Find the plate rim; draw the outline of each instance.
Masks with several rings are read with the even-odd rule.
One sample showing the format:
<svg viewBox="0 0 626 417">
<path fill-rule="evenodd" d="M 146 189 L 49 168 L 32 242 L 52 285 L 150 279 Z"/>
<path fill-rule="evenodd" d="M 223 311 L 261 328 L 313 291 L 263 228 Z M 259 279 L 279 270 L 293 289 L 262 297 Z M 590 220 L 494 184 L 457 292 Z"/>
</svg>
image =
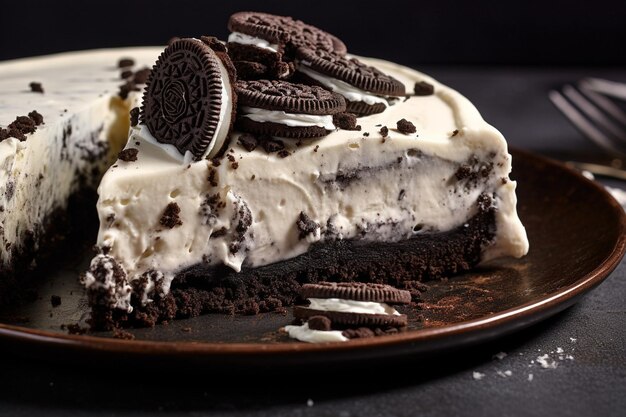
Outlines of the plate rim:
<svg viewBox="0 0 626 417">
<path fill-rule="evenodd" d="M 558 170 L 564 170 L 598 191 L 606 198 L 602 200 L 618 212 L 620 233 L 609 255 L 592 270 L 573 283 L 556 291 L 525 303 L 487 316 L 438 327 L 418 329 L 391 335 L 340 342 L 314 344 L 310 343 L 246 343 L 242 342 L 228 343 L 193 341 L 172 341 L 126 340 L 88 335 L 75 335 L 0 323 L 0 340 L 25 343 L 39 346 L 68 348 L 85 352 L 138 354 L 155 356 L 175 356 L 192 354 L 199 356 L 247 356 L 286 355 L 312 353 L 334 353 L 391 347 L 400 347 L 413 343 L 436 340 L 442 340 L 462 334 L 473 334 L 481 331 L 496 330 L 512 322 L 541 315 L 551 315 L 567 307 L 578 298 L 598 285 L 611 274 L 620 263 L 626 252 L 626 214 L 623 208 L 600 183 L 590 180 L 561 162 L 529 151 L 513 147 L 509 149 L 514 161 L 516 154 Z M 523 328 L 537 320 L 528 320 Z"/>
</svg>

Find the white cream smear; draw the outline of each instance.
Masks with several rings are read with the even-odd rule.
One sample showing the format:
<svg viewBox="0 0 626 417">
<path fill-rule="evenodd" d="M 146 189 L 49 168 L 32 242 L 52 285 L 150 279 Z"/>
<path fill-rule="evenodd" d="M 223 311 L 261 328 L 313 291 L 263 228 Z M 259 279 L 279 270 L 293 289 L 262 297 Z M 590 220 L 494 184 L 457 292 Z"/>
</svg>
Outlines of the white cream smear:
<svg viewBox="0 0 626 417">
<path fill-rule="evenodd" d="M 380 114 L 359 118 L 362 131 L 337 130 L 320 139 L 304 140 L 297 148 L 292 142 L 284 141 L 291 154 L 283 159 L 275 153 L 268 154 L 260 147 L 248 153 L 238 142 L 239 133 L 232 134 L 228 153 L 237 166 L 224 157 L 218 166 L 205 159 L 185 165 L 173 159 L 150 139 L 150 133 L 141 125 L 132 129 L 127 147 L 138 149 L 137 162 L 118 161 L 105 175 L 99 187 L 98 211 L 101 224 L 97 243 L 121 264 L 129 283 L 158 270 L 160 287 L 166 294 L 175 274 L 200 262 L 208 266 L 226 265 L 237 272 L 244 266 L 256 267 L 295 257 L 306 252 L 313 243 L 343 239 L 392 242 L 410 238 L 416 234 L 444 232 L 463 226 L 478 212 L 476 201 L 482 193 L 493 197 L 491 204 L 495 207 L 495 237 L 482 253 L 482 261 L 504 256 L 522 257 L 529 250 L 526 234 L 516 212 L 515 182 L 508 179 L 512 164 L 505 140 L 497 130 L 485 122 L 472 104 L 457 92 L 416 71 L 386 61 L 363 59 L 365 63 L 375 66 L 404 83 L 409 91 L 416 81 L 427 81 L 435 86 L 436 94 L 403 101 Z M 470 187 L 455 177 L 459 167 L 474 159 L 491 166 L 489 174 Z M 182 224 L 169 228 L 159 223 L 165 207 L 176 202 Z M 302 239 L 296 224 L 302 211 L 320 226 Z M 396 122 L 404 118 L 415 124 L 419 136 L 402 134 L 395 129 Z M 379 132 L 381 125 L 390 128 L 384 144 Z M 144 294 L 139 298 L 149 303 L 150 298 Z M 209 201 L 220 201 L 219 207 Z"/>
<path fill-rule="evenodd" d="M 341 331 L 336 330 L 324 331 L 310 329 L 308 323 L 305 323 L 300 326 L 290 325 L 283 327 L 290 337 L 304 342 L 313 343 L 343 342 L 350 340 L 343 335 Z"/>
<path fill-rule="evenodd" d="M 322 299 L 316 298 L 309 298 L 310 304 L 308 308 L 321 311 L 330 311 L 350 313 L 367 314 L 400 315 L 400 313 L 394 308 L 385 303 L 372 302 L 333 298 Z"/>
<path fill-rule="evenodd" d="M 270 42 L 260 38 L 238 32 L 232 32 L 228 38 L 228 42 L 237 43 L 245 45 L 250 45 L 275 52 L 278 52 L 279 45 L 275 44 L 271 44 Z"/>
<path fill-rule="evenodd" d="M 348 101 L 355 102 L 364 102 L 369 105 L 372 105 L 382 103 L 389 108 L 389 101 L 384 97 L 372 94 L 351 85 L 341 80 L 324 75 L 312 69 L 306 61 L 302 61 L 298 67 L 298 71 L 299 71 L 319 82 L 326 87 L 346 98 Z"/>
<path fill-rule="evenodd" d="M 242 106 L 239 110 L 242 114 L 240 116 L 245 117 L 257 122 L 273 122 L 292 127 L 309 127 L 314 126 L 323 127 L 327 130 L 335 130 L 335 127 L 332 116 L 328 115 L 321 116 L 317 115 L 303 114 L 287 113 L 283 111 L 274 111 L 251 107 Z"/>
</svg>

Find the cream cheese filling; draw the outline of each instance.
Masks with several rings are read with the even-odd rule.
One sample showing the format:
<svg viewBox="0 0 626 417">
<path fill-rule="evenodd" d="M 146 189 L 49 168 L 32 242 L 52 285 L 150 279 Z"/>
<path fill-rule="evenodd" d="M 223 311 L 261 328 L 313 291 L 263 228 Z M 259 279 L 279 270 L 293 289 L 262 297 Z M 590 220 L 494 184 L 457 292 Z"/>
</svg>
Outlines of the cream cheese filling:
<svg viewBox="0 0 626 417">
<path fill-rule="evenodd" d="M 228 42 L 254 46 L 274 52 L 278 52 L 279 44 L 273 44 L 263 39 L 242 33 L 238 32 L 232 32 L 228 38 Z"/>
<path fill-rule="evenodd" d="M 247 107 L 243 106 L 238 109 L 242 112 L 241 117 L 245 117 L 257 122 L 271 122 L 293 127 L 313 127 L 311 126 L 323 127 L 327 130 L 335 130 L 335 127 L 332 116 L 328 115 L 319 115 L 301 114 L 287 113 L 283 111 L 275 111 L 252 107 Z"/>
<path fill-rule="evenodd" d="M 312 69 L 307 61 L 301 61 L 297 70 L 319 82 L 326 87 L 331 89 L 332 91 L 341 95 L 351 102 L 364 102 L 369 105 L 383 103 L 386 107 L 390 106 L 388 100 L 384 97 L 372 94 L 351 85 L 341 80 L 324 75 Z"/>
<path fill-rule="evenodd" d="M 323 299 L 315 298 L 309 298 L 310 303 L 309 308 L 314 310 L 339 312 L 365 314 L 401 315 L 400 313 L 392 307 L 385 303 L 358 301 L 346 299 L 332 298 Z"/>
</svg>

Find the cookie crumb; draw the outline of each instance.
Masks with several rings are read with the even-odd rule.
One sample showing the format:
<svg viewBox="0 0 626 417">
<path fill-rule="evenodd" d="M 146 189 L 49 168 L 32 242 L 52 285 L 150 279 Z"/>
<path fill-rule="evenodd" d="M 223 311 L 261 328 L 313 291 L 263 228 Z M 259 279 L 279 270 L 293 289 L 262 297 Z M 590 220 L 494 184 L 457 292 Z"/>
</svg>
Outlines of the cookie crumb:
<svg viewBox="0 0 626 417">
<path fill-rule="evenodd" d="M 397 127 L 398 131 L 404 134 L 407 134 L 416 133 L 416 129 L 415 125 L 411 122 L 403 118 L 397 122 Z"/>
<path fill-rule="evenodd" d="M 256 148 L 258 144 L 257 138 L 253 135 L 248 133 L 244 133 L 238 138 L 238 142 L 246 151 L 250 152 L 256 149 Z"/>
<path fill-rule="evenodd" d="M 29 85 L 31 92 L 40 93 L 44 94 L 44 90 L 42 84 L 43 83 L 38 82 L 31 82 Z"/>
<path fill-rule="evenodd" d="M 127 331 L 117 328 L 113 330 L 113 337 L 117 339 L 126 340 L 134 340 L 135 336 L 131 333 Z"/>
<path fill-rule="evenodd" d="M 134 127 L 138 125 L 139 121 L 139 117 L 140 111 L 138 107 L 134 107 L 134 108 L 130 110 L 130 123 L 132 127 Z"/>
<path fill-rule="evenodd" d="M 451 137 L 457 136 L 456 135 L 460 132 L 458 131 L 460 130 L 456 129 L 451 133 Z"/>
<path fill-rule="evenodd" d="M 160 220 L 160 224 L 163 226 L 171 229 L 175 227 L 180 226 L 183 224 L 179 216 L 180 212 L 180 206 L 175 202 L 170 202 L 166 207 L 164 211 Z"/>
<path fill-rule="evenodd" d="M 128 148 L 123 150 L 118 154 L 118 159 L 127 162 L 133 162 L 137 160 L 138 150 L 139 149 L 132 148 Z"/>
<path fill-rule="evenodd" d="M 42 115 L 35 110 L 34 110 L 29 113 L 28 112 L 28 117 L 32 119 L 34 122 L 36 126 L 38 126 L 44 123 L 43 119 L 44 120 Z"/>
<path fill-rule="evenodd" d="M 151 72 L 150 68 L 145 67 L 147 68 L 142 68 L 142 69 L 135 72 L 133 78 L 133 82 L 136 84 L 145 84 Z"/>
<path fill-rule="evenodd" d="M 318 152 L 319 146 L 320 145 L 316 145 L 314 149 L 313 150 L 314 152 Z"/>
<path fill-rule="evenodd" d="M 305 213 L 301 212 L 297 221 L 296 224 L 299 231 L 299 240 L 305 239 L 307 235 L 316 233 L 316 231 L 320 229 L 320 225 L 314 221 Z"/>
<path fill-rule="evenodd" d="M 50 300 L 52 307 L 57 307 L 61 305 L 62 301 L 61 297 L 57 295 L 52 295 Z"/>
<path fill-rule="evenodd" d="M 362 126 L 355 124 L 357 123 L 357 119 L 355 115 L 351 113 L 338 113 L 333 115 L 333 123 L 337 128 L 345 130 L 353 130 L 360 131 Z"/>
<path fill-rule="evenodd" d="M 130 67 L 134 66 L 135 62 L 132 58 L 121 58 L 118 62 L 118 68 L 123 68 Z"/>
<path fill-rule="evenodd" d="M 431 84 L 424 81 L 420 81 L 415 83 L 414 88 L 414 94 L 417 96 L 426 96 L 434 94 L 434 86 Z"/>
</svg>

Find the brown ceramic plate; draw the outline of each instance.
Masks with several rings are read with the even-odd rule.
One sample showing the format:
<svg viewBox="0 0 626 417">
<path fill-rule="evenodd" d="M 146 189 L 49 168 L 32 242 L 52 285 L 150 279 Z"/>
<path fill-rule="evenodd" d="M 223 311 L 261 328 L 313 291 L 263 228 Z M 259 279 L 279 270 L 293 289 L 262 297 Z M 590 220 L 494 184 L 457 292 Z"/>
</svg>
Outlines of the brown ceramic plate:
<svg viewBox="0 0 626 417">
<path fill-rule="evenodd" d="M 529 326 L 570 306 L 609 275 L 622 259 L 626 246 L 626 217 L 621 207 L 602 187 L 560 164 L 526 152 L 514 151 L 514 177 L 518 182 L 519 213 L 527 229 L 531 245 L 530 253 L 521 260 L 506 259 L 493 263 L 475 272 L 430 284 L 420 311 L 405 311 L 411 319 L 409 330 L 401 334 L 334 344 L 308 344 L 291 341 L 275 330 L 291 321 L 291 314 L 267 314 L 251 317 L 212 315 L 179 321 L 149 329 L 132 330 L 135 340 L 120 340 L 107 333 L 88 335 L 69 335 L 60 328 L 62 324 L 84 320 L 87 310 L 76 276 L 91 255 L 87 251 L 81 260 L 55 273 L 40 286 L 38 301 L 1 314 L 0 339 L 4 345 L 28 354 L 57 359 L 82 359 L 90 363 L 100 363 L 128 361 L 145 365 L 226 368 L 236 367 L 250 369 L 318 363 L 352 363 L 366 359 L 378 359 L 425 354 L 487 340 Z M 49 300 L 52 294 L 61 296 L 62 304 L 54 309 Z"/>
</svg>

